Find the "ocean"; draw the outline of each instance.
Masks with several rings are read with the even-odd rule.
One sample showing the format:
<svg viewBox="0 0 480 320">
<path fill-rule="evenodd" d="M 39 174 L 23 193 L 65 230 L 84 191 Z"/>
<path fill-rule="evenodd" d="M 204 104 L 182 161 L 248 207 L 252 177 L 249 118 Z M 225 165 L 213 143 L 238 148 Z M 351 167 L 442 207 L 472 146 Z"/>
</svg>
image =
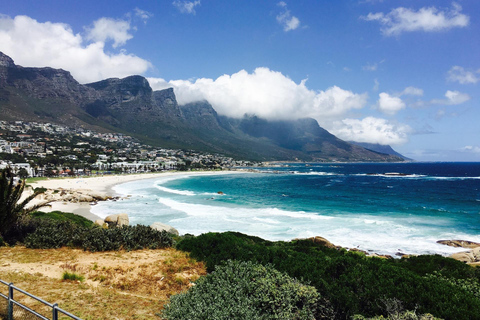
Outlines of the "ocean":
<svg viewBox="0 0 480 320">
<path fill-rule="evenodd" d="M 156 221 L 172 225 L 182 234 L 187 233 L 197 235 L 207 232 L 236 231 L 270 240 L 287 240 L 317 236 L 322 236 L 337 245 L 383 254 L 397 255 L 404 254 L 439 254 L 446 255 L 463 250 L 438 244 L 436 240 L 449 239 L 459 239 L 480 242 L 480 163 L 320 163 L 305 164 L 301 163 L 269 168 L 260 168 L 254 173 L 214 173 L 201 175 L 189 173 L 131 182 L 115 186 L 113 190 L 126 199 L 98 203 L 91 212 L 101 217 L 117 213 L 128 213 L 131 224 L 149 225 Z"/>
</svg>

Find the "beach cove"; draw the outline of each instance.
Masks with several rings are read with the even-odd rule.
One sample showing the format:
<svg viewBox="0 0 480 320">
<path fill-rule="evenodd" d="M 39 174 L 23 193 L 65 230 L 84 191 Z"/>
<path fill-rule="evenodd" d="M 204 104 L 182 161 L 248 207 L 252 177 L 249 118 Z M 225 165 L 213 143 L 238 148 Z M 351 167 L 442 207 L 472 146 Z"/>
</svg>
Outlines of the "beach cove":
<svg viewBox="0 0 480 320">
<path fill-rule="evenodd" d="M 292 164 L 282 167 L 266 168 L 248 175 L 237 171 L 227 172 L 185 172 L 57 180 L 39 181 L 44 187 L 87 188 L 121 198 L 116 201 L 102 201 L 95 205 L 71 203 L 54 205 L 52 209 L 66 211 L 68 207 L 92 220 L 112 214 L 127 213 L 131 223 L 148 225 L 157 221 L 174 226 L 182 234 L 190 233 L 196 235 L 207 232 L 236 231 L 274 241 L 321 236 L 342 247 L 356 248 L 367 252 L 400 256 L 404 254 L 437 254 L 448 255 L 466 250 L 438 244 L 437 240 L 458 239 L 480 242 L 479 219 L 479 165 L 455 164 L 425 164 Z"/>
</svg>

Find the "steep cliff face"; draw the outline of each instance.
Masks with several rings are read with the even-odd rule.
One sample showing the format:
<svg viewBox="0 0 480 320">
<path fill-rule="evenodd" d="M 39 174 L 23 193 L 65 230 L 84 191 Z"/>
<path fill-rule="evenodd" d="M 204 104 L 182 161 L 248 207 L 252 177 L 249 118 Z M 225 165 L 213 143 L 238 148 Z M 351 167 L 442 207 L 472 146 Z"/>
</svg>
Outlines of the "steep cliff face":
<svg viewBox="0 0 480 320">
<path fill-rule="evenodd" d="M 87 99 L 94 99 L 96 95 L 95 91 L 78 83 L 69 72 L 61 69 L 45 68 L 26 68 L 15 65 L 12 59 L 0 52 L 0 86 L 5 87 L 12 87 L 22 91 L 31 98 L 38 99 L 49 99 L 47 98 L 61 99 L 73 103 Z"/>
<path fill-rule="evenodd" d="M 167 89 L 154 92 L 145 78 L 141 76 L 132 76 L 121 79 L 114 78 L 84 85 L 79 84 L 66 70 L 48 68 L 26 68 L 15 65 L 12 59 L 0 52 L 0 120 L 29 120 L 55 122 L 73 126 L 82 126 L 100 131 L 118 131 L 133 135 L 148 143 L 168 147 L 202 150 L 221 153 L 245 159 L 264 160 L 288 160 L 327 161 L 331 160 L 354 161 L 399 161 L 398 157 L 367 150 L 338 139 L 319 126 L 315 119 L 303 119 L 288 121 L 269 121 L 253 116 L 247 116 L 242 119 L 233 119 L 218 115 L 212 106 L 206 101 L 200 101 L 181 106 L 177 102 L 173 89 Z"/>
</svg>

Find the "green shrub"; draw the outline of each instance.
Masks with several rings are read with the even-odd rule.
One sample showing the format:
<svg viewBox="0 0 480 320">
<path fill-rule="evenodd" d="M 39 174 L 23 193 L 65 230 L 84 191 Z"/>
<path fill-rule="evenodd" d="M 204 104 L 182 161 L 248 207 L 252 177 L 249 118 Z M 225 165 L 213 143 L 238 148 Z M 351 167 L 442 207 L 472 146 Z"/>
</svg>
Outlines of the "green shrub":
<svg viewBox="0 0 480 320">
<path fill-rule="evenodd" d="M 270 266 L 265 266 L 249 262 L 242 262 L 229 260 L 224 264 L 216 267 L 215 271 L 199 280 L 196 285 L 186 292 L 172 297 L 170 302 L 163 311 L 163 315 L 167 320 L 184 319 L 210 319 L 214 320 L 225 319 L 293 319 L 331 319 L 333 315 L 333 309 L 329 307 L 327 302 L 321 299 L 315 288 L 303 284 Z"/>
<path fill-rule="evenodd" d="M 84 280 L 84 276 L 82 275 L 78 275 L 74 273 L 70 273 L 66 271 L 65 271 L 62 276 L 62 280 L 78 281 L 83 282 Z"/>
<path fill-rule="evenodd" d="M 397 299 L 402 301 L 406 310 L 417 310 L 420 314 L 429 313 L 444 319 L 478 319 L 480 312 L 480 301 L 475 295 L 452 282 L 442 281 L 426 276 L 425 272 L 433 270 L 441 270 L 443 276 L 466 277 L 478 281 L 476 271 L 467 271 L 470 267 L 459 264 L 451 259 L 435 256 L 424 256 L 419 260 L 405 261 L 371 258 L 341 250 L 330 249 L 317 245 L 310 241 L 273 242 L 232 232 L 225 233 L 210 233 L 195 237 L 186 238 L 178 243 L 177 248 L 189 252 L 193 258 L 205 261 L 209 271 L 213 270 L 215 266 L 228 259 L 257 262 L 263 264 L 271 264 L 278 270 L 298 279 L 304 279 L 314 286 L 321 295 L 331 301 L 338 319 L 349 319 L 357 313 L 369 317 L 387 314 L 379 302 L 382 299 Z M 421 260 L 426 267 L 422 267 Z"/>
<path fill-rule="evenodd" d="M 88 228 L 77 224 L 69 220 L 60 221 L 49 219 L 42 219 L 39 223 L 34 232 L 29 234 L 24 241 L 25 246 L 29 248 L 59 248 L 65 246 L 80 248 L 94 252 L 98 251 L 135 250 L 147 248 L 154 249 L 169 247 L 173 246 L 174 241 L 171 235 L 164 231 L 160 232 L 147 226 L 138 225 L 134 226 L 124 226 L 120 228 L 105 229 L 98 227 Z"/>
<path fill-rule="evenodd" d="M 2 236 L 0 234 L 0 247 L 5 246 L 6 246 L 6 242 L 4 241 Z"/>
<path fill-rule="evenodd" d="M 104 228 L 94 228 L 83 236 L 81 247 L 85 250 L 94 252 L 97 251 L 107 251 L 124 249 L 128 251 L 146 248 L 151 249 L 156 249 L 174 246 L 174 241 L 171 235 L 165 231 L 159 231 L 143 225 L 136 225 L 134 226 L 124 226 L 120 228 L 102 229 Z"/>
<path fill-rule="evenodd" d="M 81 241 L 83 235 L 88 232 L 88 229 L 77 225 L 70 221 L 58 221 L 46 219 L 38 226 L 35 231 L 26 237 L 24 243 L 27 248 L 42 249 L 60 248 L 66 246 L 77 247 Z"/>
<path fill-rule="evenodd" d="M 48 219 L 60 221 L 70 221 L 80 226 L 87 227 L 91 227 L 95 224 L 90 220 L 79 215 L 67 212 L 56 211 L 48 212 L 36 211 L 32 213 L 31 212 L 31 216 L 38 219 Z"/>
<path fill-rule="evenodd" d="M 38 192 L 45 193 L 47 190 L 47 188 L 41 187 L 36 187 L 38 188 L 34 188 L 34 192 Z"/>
</svg>

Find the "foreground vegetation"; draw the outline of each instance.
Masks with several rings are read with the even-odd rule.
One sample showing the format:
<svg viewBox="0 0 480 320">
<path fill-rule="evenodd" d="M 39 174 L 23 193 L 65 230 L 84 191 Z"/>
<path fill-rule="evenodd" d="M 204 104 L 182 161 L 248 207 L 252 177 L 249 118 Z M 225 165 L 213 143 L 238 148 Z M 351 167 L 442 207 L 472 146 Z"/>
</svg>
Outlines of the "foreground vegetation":
<svg viewBox="0 0 480 320">
<path fill-rule="evenodd" d="M 177 244 L 178 249 L 189 252 L 193 258 L 204 261 L 210 273 L 229 260 L 249 261 L 264 265 L 270 265 L 277 270 L 314 286 L 320 296 L 328 302 L 324 307 L 332 306 L 335 319 L 349 319 L 356 315 L 371 317 L 382 315 L 386 317 L 393 315 L 384 302 L 399 301 L 403 310 L 415 310 L 419 314 L 429 313 L 444 319 L 480 319 L 480 309 L 479 289 L 480 285 L 480 269 L 471 267 L 455 260 L 438 256 L 421 256 L 402 259 L 387 260 L 378 258 L 370 258 L 360 253 L 326 248 L 307 240 L 287 242 L 272 242 L 238 233 L 229 232 L 204 234 L 197 237 L 187 237 Z M 189 306 L 183 306 L 186 313 Z"/>
<path fill-rule="evenodd" d="M 197 237 L 189 236 L 174 239 L 173 235 L 141 225 L 107 229 L 94 225 L 88 220 L 73 214 L 59 212 L 45 213 L 24 209 L 30 198 L 18 203 L 25 183 L 15 184 L 4 170 L 0 183 L 1 209 L 0 217 L 1 229 L 0 245 L 24 244 L 27 248 L 52 249 L 67 247 L 91 252 L 122 251 L 169 248 L 173 247 L 190 253 L 190 257 L 177 255 L 175 259 L 189 259 L 187 264 L 152 273 L 160 265 L 172 265 L 172 260 L 160 260 L 137 269 L 129 266 L 114 269 L 104 266 L 100 269 L 96 262 L 86 269 L 75 264 L 65 263 L 63 273 L 57 278 L 83 285 L 84 279 L 126 292 L 138 287 L 138 283 L 150 283 L 150 289 L 176 283 L 183 290 L 203 272 L 188 273 L 197 262 L 191 258 L 203 261 L 210 274 L 200 279 L 192 289 L 172 297 L 162 313 L 160 306 L 157 315 L 169 320 L 184 319 L 355 319 L 434 319 L 430 314 L 443 319 L 480 319 L 480 269 L 471 267 L 455 260 L 437 256 L 422 256 L 391 260 L 367 257 L 361 253 L 328 248 L 308 240 L 298 240 L 290 242 L 271 242 L 255 237 L 233 232 L 204 234 Z M 0 273 L 1 277 L 5 276 L 12 282 L 20 275 Z M 142 320 L 133 313 L 129 318 Z M 103 318 L 96 314 L 94 319 L 109 319 Z M 168 297 L 177 291 L 162 295 Z M 2 250 L 2 256 L 9 252 Z"/>
</svg>

